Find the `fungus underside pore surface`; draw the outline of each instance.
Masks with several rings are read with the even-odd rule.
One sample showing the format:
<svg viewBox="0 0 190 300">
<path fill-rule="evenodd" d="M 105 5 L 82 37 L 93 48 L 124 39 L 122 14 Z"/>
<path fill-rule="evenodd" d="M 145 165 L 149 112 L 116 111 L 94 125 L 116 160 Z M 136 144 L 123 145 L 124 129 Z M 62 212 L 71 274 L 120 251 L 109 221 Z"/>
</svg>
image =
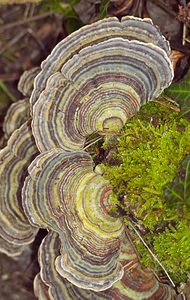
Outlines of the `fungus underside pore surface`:
<svg viewBox="0 0 190 300">
<path fill-rule="evenodd" d="M 120 201 L 113 202 L 113 212 L 118 205 L 126 213 L 126 224 L 130 227 L 130 223 L 134 224 L 144 240 L 166 269 L 176 283 L 186 280 L 186 276 L 190 270 L 190 251 L 189 220 L 190 216 L 189 205 L 189 194 L 182 198 L 179 191 L 177 206 L 172 193 L 173 184 L 176 180 L 176 176 L 180 174 L 180 166 L 184 159 L 189 162 L 190 142 L 190 123 L 188 119 L 181 118 L 179 113 L 175 112 L 156 103 L 151 103 L 144 106 L 137 115 L 127 122 L 121 136 L 105 140 L 103 147 L 108 151 L 111 149 L 117 149 L 113 155 L 112 160 L 116 160 L 116 165 L 104 163 L 105 172 L 103 176 L 109 179 L 114 189 L 114 192 Z M 156 271 L 161 271 L 160 267 L 149 253 L 137 236 L 133 235 L 134 241 L 141 256 L 141 261 L 147 266 L 152 268 Z"/>
</svg>

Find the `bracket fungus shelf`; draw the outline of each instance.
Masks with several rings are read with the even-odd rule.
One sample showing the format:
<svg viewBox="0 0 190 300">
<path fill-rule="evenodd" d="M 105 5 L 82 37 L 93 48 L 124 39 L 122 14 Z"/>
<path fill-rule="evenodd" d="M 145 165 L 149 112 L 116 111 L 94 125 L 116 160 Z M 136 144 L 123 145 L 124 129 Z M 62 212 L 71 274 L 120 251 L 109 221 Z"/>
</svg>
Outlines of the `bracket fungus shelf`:
<svg viewBox="0 0 190 300">
<path fill-rule="evenodd" d="M 26 97 L 30 97 L 31 94 L 33 90 L 34 86 L 34 79 L 38 74 L 40 71 L 40 67 L 35 67 L 29 70 L 25 71 L 24 71 L 19 80 L 18 85 L 18 90 Z"/>
<path fill-rule="evenodd" d="M 12 104 L 11 105 L 8 109 L 4 119 L 3 126 L 3 130 L 5 135 L 5 139 L 8 139 L 15 130 L 19 128 L 22 124 L 30 118 L 30 114 L 29 99 L 27 98 L 20 100 Z"/>
<path fill-rule="evenodd" d="M 27 218 L 24 213 L 22 205 L 21 192 L 24 181 L 27 174 L 27 169 L 30 164 L 38 152 L 33 135 L 32 136 L 29 102 L 29 96 L 33 87 L 34 78 L 38 69 L 40 68 L 35 68 L 31 70 L 24 72 L 20 79 L 18 84 L 20 90 L 26 98 L 13 103 L 9 108 L 5 117 L 3 125 L 4 135 L 4 139 L 8 141 L 6 147 L 0 150 L 0 251 L 10 256 L 17 256 L 21 254 L 24 249 L 24 245 L 31 243 L 34 239 L 37 231 L 37 229 L 31 226 Z"/>
<path fill-rule="evenodd" d="M 106 40 L 113 39 L 117 37 L 129 40 L 137 40 L 146 43 L 154 44 L 165 51 L 168 56 L 170 53 L 170 49 L 169 44 L 166 40 L 160 33 L 157 27 L 153 25 L 151 19 L 142 19 L 129 16 L 125 16 L 119 22 L 118 18 L 114 17 L 104 19 L 92 24 L 83 27 L 75 32 L 71 34 L 62 41 L 55 47 L 50 55 L 42 62 L 41 69 L 42 69 L 36 78 L 34 84 L 34 89 L 32 93 L 31 100 L 32 105 L 36 102 L 40 94 L 46 86 L 47 81 L 50 76 L 56 72 L 61 70 L 61 67 L 71 58 L 76 54 L 78 54 L 80 50 L 85 48 L 85 47 L 94 45 Z"/>
<path fill-rule="evenodd" d="M 37 156 L 28 169 L 29 175 L 26 179 L 23 189 L 24 208 L 30 222 L 34 225 L 58 232 L 61 240 L 62 254 L 57 260 L 57 268 L 59 268 L 59 272 L 71 282 L 80 287 L 97 291 L 107 289 L 116 281 L 122 278 L 124 272 L 122 266 L 118 260 L 120 254 L 124 231 L 124 225 L 119 218 L 114 218 L 107 213 L 110 200 L 111 186 L 103 177 L 93 171 L 92 159 L 87 152 L 72 152 L 66 153 L 61 150 L 55 149 Z"/>
<path fill-rule="evenodd" d="M 34 79 L 38 73 L 39 73 L 40 69 L 39 67 L 35 67 L 30 70 L 26 71 L 22 74 L 18 83 L 18 90 L 23 94 L 24 98 L 24 99 L 18 101 L 12 104 L 7 111 L 7 112 L 4 119 L 3 126 L 3 130 L 5 135 L 5 139 L 8 139 L 13 132 L 17 129 L 26 121 L 30 118 L 30 111 L 29 98 L 33 89 Z"/>
<path fill-rule="evenodd" d="M 23 251 L 23 245 L 33 242 L 37 229 L 32 227 L 24 213 L 22 206 L 21 191 L 27 171 L 28 166 L 38 152 L 31 134 L 31 129 L 30 122 L 26 122 L 12 134 L 8 142 L 7 146 L 0 151 L 0 199 L 1 203 L 0 218 L 0 233 L 1 239 L 0 250 L 12 256 L 17 255 Z M 10 252 L 8 248 L 12 245 L 16 252 Z M 20 245 L 20 251 L 18 250 Z"/>
<path fill-rule="evenodd" d="M 21 253 L 25 244 L 31 243 L 39 228 L 46 228 L 49 233 L 42 242 L 39 252 L 40 273 L 36 277 L 34 283 L 35 294 L 41 300 L 109 299 L 114 300 L 121 299 L 130 300 L 145 299 L 172 300 L 176 296 L 173 288 L 159 282 L 151 271 L 144 269 L 140 262 L 134 246 L 128 238 L 122 217 L 112 215 L 109 208 L 112 202 L 112 186 L 94 169 L 92 157 L 83 150 L 86 139 L 90 134 L 111 135 L 118 133 L 130 117 L 136 113 L 142 105 L 158 96 L 172 82 L 173 72 L 169 44 L 149 19 L 141 19 L 133 17 L 124 17 L 120 21 L 114 16 L 83 27 L 60 42 L 42 64 L 40 69 L 35 69 L 23 75 L 18 87 L 26 97 L 30 97 L 29 105 L 26 99 L 12 106 L 6 116 L 4 127 L 5 135 L 9 138 L 7 146 L 0 151 L 0 189 L 1 193 L 0 232 L 1 251 L 13 256 Z M 28 117 L 29 110 L 31 120 L 24 122 Z M 6 123 L 13 122 L 10 127 Z"/>
<path fill-rule="evenodd" d="M 43 252 L 43 247 L 50 247 L 54 243 L 55 235 L 51 238 L 52 234 L 45 238 L 49 241 L 41 246 L 40 259 L 42 281 L 50 288 L 49 293 L 59 293 L 60 288 L 63 293 L 75 293 L 79 289 L 78 293 L 84 293 L 87 289 L 86 295 L 102 299 L 137 299 L 137 295 L 141 299 L 172 299 L 175 293 L 168 286 L 158 283 L 152 272 L 143 269 L 139 262 L 138 258 L 133 246 L 126 236 L 124 224 L 121 217 L 113 217 L 109 212 L 109 207 L 111 200 L 111 187 L 109 182 L 93 171 L 93 163 L 89 154 L 83 151 L 73 152 L 65 152 L 60 149 L 54 149 L 38 155 L 28 169 L 29 175 L 26 179 L 23 189 L 23 204 L 25 212 L 32 225 L 42 227 L 59 234 L 59 240 L 56 249 L 57 254 L 51 263 L 52 249 Z M 42 279 L 53 274 L 54 278 Z M 60 296 L 53 296 L 52 299 L 59 299 Z M 49 259 L 48 265 L 42 261 Z M 94 291 L 94 295 L 89 293 L 88 290 Z M 65 299 L 75 299 L 69 296 Z M 42 273 L 48 269 L 47 274 Z"/>
<path fill-rule="evenodd" d="M 69 36 L 57 45 L 50 55 L 42 64 L 42 70 L 36 78 L 34 84 L 34 89 L 30 99 L 33 118 L 32 125 L 33 133 L 38 149 L 42 152 L 57 147 L 69 151 L 82 150 L 87 136 L 95 132 L 104 135 L 118 133 L 129 118 L 137 112 L 142 105 L 158 96 L 171 82 L 173 77 L 173 69 L 169 57 L 170 53 L 168 43 L 159 32 L 150 20 L 125 17 L 120 21 L 116 18 L 109 18 L 84 27 Z"/>
<path fill-rule="evenodd" d="M 159 283 L 152 272 L 144 269 L 139 263 L 137 258 L 135 258 L 135 262 L 136 262 L 130 270 L 126 271 L 123 279 L 117 282 L 109 289 L 100 292 L 96 292 L 80 288 L 72 284 L 58 273 L 54 262 L 60 254 L 61 243 L 57 233 L 50 231 L 47 236 L 43 240 L 39 249 L 39 255 L 40 273 L 35 276 L 34 287 L 36 297 L 41 300 L 46 300 L 50 299 L 59 300 L 65 299 L 70 300 L 78 299 L 85 300 L 91 299 L 96 300 L 111 300 L 115 299 L 128 300 L 147 299 L 152 300 L 157 299 L 168 300 L 173 299 L 174 293 L 171 293 L 170 288 L 166 285 Z"/>
</svg>

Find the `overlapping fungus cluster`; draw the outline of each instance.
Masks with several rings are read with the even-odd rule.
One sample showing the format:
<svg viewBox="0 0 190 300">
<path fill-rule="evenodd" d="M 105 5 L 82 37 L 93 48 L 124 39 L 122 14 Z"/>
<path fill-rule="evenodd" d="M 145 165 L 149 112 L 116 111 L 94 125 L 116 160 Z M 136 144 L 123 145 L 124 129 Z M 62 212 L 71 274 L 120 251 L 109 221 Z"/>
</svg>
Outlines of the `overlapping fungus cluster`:
<svg viewBox="0 0 190 300">
<path fill-rule="evenodd" d="M 36 277 L 34 283 L 35 294 L 40 299 L 68 300 L 83 299 L 161 299 L 174 299 L 175 293 L 172 288 L 159 282 L 150 270 L 144 269 L 132 244 L 128 238 L 122 218 L 113 216 L 109 211 L 112 200 L 112 187 L 94 168 L 92 159 L 88 153 L 83 150 L 86 138 L 96 131 L 99 135 L 117 134 L 128 119 L 137 112 L 142 105 L 158 96 L 172 82 L 173 74 L 168 43 L 149 19 L 140 19 L 132 17 L 124 17 L 121 21 L 112 17 L 84 27 L 70 35 L 58 44 L 39 69 L 24 73 L 19 84 L 19 88 L 27 98 L 32 91 L 29 103 L 28 98 L 17 102 L 10 107 L 4 122 L 5 137 L 8 139 L 7 146 L 0 151 L 0 199 L 1 203 L 0 220 L 1 252 L 14 256 L 21 254 L 25 246 L 33 241 L 39 228 L 46 228 L 48 232 L 39 249 L 40 272 Z M 36 78 L 32 87 L 33 78 L 38 74 Z"/>
</svg>

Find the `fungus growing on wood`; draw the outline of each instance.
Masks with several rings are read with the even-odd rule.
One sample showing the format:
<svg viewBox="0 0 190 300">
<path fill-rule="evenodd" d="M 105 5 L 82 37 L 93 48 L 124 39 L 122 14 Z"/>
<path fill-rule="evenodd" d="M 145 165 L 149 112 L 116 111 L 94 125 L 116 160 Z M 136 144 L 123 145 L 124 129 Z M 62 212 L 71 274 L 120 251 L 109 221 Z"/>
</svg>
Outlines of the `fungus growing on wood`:
<svg viewBox="0 0 190 300">
<path fill-rule="evenodd" d="M 58 232 L 62 243 L 62 248 L 61 255 L 57 260 L 57 264 L 60 273 L 70 281 L 76 285 L 87 289 L 102 290 L 109 288 L 112 284 L 123 276 L 123 266 L 118 262 L 124 231 L 124 225 L 119 218 L 114 218 L 107 213 L 111 199 L 110 200 L 111 187 L 107 181 L 93 171 L 92 159 L 87 152 L 74 152 L 66 153 L 59 149 L 54 150 L 41 154 L 33 161 L 28 170 L 29 176 L 26 178 L 23 189 L 23 205 L 27 216 L 31 224 L 50 229 Z"/>
<path fill-rule="evenodd" d="M 37 275 L 35 276 L 33 284 L 34 288 L 34 293 L 37 299 L 40 300 L 53 300 L 51 299 L 50 299 L 48 288 L 42 280 L 40 274 L 41 273 L 37 273 Z M 49 266 L 49 263 L 48 264 Z"/>
<path fill-rule="evenodd" d="M 31 94 L 33 90 L 34 84 L 34 79 L 40 71 L 40 67 L 35 67 L 29 70 L 25 71 L 24 71 L 19 80 L 18 85 L 18 90 L 26 97 L 30 97 Z"/>
<path fill-rule="evenodd" d="M 18 101 L 12 104 L 7 111 L 7 112 L 4 119 L 3 125 L 3 129 L 5 136 L 6 139 L 8 139 L 13 132 L 17 129 L 26 121 L 30 118 L 30 112 L 29 103 L 29 99 L 27 98 Z"/>
<path fill-rule="evenodd" d="M 23 250 L 23 245 L 33 242 L 37 229 L 33 227 L 30 224 L 22 209 L 21 191 L 24 180 L 27 173 L 27 168 L 30 163 L 38 152 L 33 139 L 31 132 L 30 122 L 26 122 L 17 130 L 13 133 L 8 141 L 7 146 L 0 151 L 0 227 L 1 242 L 0 251 L 12 256 L 17 255 Z M 12 246 L 12 251 L 9 250 Z"/>
<path fill-rule="evenodd" d="M 6 147 L 0 151 L 0 189 L 2 210 L 0 212 L 0 221 L 1 251 L 11 255 L 18 255 L 23 249 L 23 245 L 31 243 L 39 227 L 48 229 L 49 233 L 42 243 L 39 254 L 41 272 L 35 278 L 35 294 L 40 299 L 63 299 L 64 295 L 68 299 L 74 300 L 77 292 L 84 299 L 138 299 L 173 299 L 174 293 L 170 287 L 159 283 L 151 272 L 143 269 L 139 262 L 135 249 L 127 237 L 122 217 L 111 215 L 110 210 L 112 202 L 112 188 L 107 180 L 93 170 L 93 162 L 89 154 L 83 151 L 86 137 L 94 132 L 105 135 L 118 133 L 128 119 L 137 112 L 142 105 L 158 96 L 171 82 L 173 75 L 173 69 L 169 58 L 170 50 L 167 42 L 150 20 L 131 17 L 124 17 L 121 22 L 116 18 L 109 18 L 84 27 L 74 33 L 58 44 L 41 66 L 41 70 L 34 82 L 34 88 L 30 100 L 32 116 L 32 132 L 28 121 L 12 134 Z M 23 77 L 18 87 L 26 96 L 31 93 L 31 77 Z M 13 119 L 18 119 L 13 106 L 12 113 Z M 8 136 L 17 126 L 6 132 Z M 38 152 L 36 145 L 42 153 L 36 157 Z M 12 244 L 12 251 L 8 253 Z"/>
<path fill-rule="evenodd" d="M 7 241 L 1 237 L 0 238 L 0 252 L 12 257 L 15 257 L 20 255 L 24 250 L 25 246 L 23 245 L 18 245 L 11 242 L 11 243 Z"/>
<path fill-rule="evenodd" d="M 50 76 L 56 72 L 61 70 L 61 68 L 65 63 L 82 49 L 86 48 L 85 47 L 94 45 L 106 40 L 113 39 L 118 37 L 129 40 L 137 40 L 141 42 L 147 43 L 151 43 L 161 48 L 169 55 L 170 53 L 170 49 L 169 44 L 166 40 L 160 33 L 157 27 L 153 25 L 152 20 L 150 19 L 143 19 L 137 18 L 130 16 L 125 16 L 120 20 L 115 17 L 106 18 L 95 23 L 90 24 L 85 26 L 74 32 L 67 37 L 59 43 L 57 45 L 53 50 L 51 54 L 43 61 L 41 67 L 42 69 L 38 76 L 36 77 L 34 85 L 34 89 L 30 100 L 32 105 L 38 100 L 40 94 L 46 86 L 47 81 Z"/>
<path fill-rule="evenodd" d="M 56 247 L 53 246 L 55 242 L 55 235 L 49 233 L 42 244 L 40 253 L 41 277 L 47 286 L 51 286 L 50 293 L 57 293 L 59 289 L 68 293 L 67 288 L 71 287 L 70 293 L 76 292 L 77 287 L 82 289 L 91 290 L 97 292 L 101 292 L 100 299 L 118 299 L 121 295 L 125 299 L 136 299 L 133 295 L 146 295 L 147 299 L 152 299 L 152 295 L 162 295 L 164 299 L 169 299 L 173 292 L 170 288 L 164 285 L 159 285 L 153 274 L 146 270 L 144 271 L 139 263 L 138 258 L 133 246 L 127 238 L 125 232 L 125 228 L 122 218 L 114 217 L 109 213 L 109 209 L 111 202 L 111 187 L 108 181 L 104 179 L 93 171 L 93 166 L 91 157 L 87 153 L 82 151 L 66 153 L 59 149 L 54 149 L 37 156 L 28 169 L 29 175 L 26 179 L 23 189 L 23 205 L 26 213 L 32 225 L 38 226 L 52 230 L 59 234 L 59 241 L 57 237 Z M 52 252 L 57 257 L 51 258 Z M 50 259 L 49 266 L 47 263 L 46 259 Z M 52 251 L 56 248 L 56 255 Z M 102 291 L 106 290 L 105 297 Z M 65 278 L 60 283 L 61 277 Z M 54 276 L 51 280 L 49 276 Z M 76 287 L 72 287 L 71 282 Z M 54 296 L 53 299 L 59 299 Z M 45 246 L 47 250 L 43 250 Z"/>
<path fill-rule="evenodd" d="M 88 290 L 78 288 L 78 287 L 70 283 L 69 281 L 62 277 L 60 275 L 56 270 L 55 265 L 55 261 L 56 257 L 60 255 L 60 251 L 61 245 L 59 237 L 57 233 L 53 232 L 49 232 L 47 236 L 43 240 L 40 246 L 38 254 L 40 267 L 40 273 L 36 277 L 34 283 L 34 288 L 36 296 L 39 300 L 44 299 L 40 295 L 40 293 L 49 294 L 49 298 L 55 300 L 68 299 L 66 300 L 81 299 L 85 300 L 92 299 L 109 299 L 109 297 L 104 296 L 103 292 L 96 293 Z"/>
<path fill-rule="evenodd" d="M 126 267 L 124 278 L 115 283 L 110 289 L 104 291 L 98 292 L 83 289 L 73 285 L 66 279 L 60 276 L 56 269 L 55 263 L 56 257 L 60 255 L 61 242 L 57 233 L 50 231 L 46 237 L 43 240 L 39 249 L 39 255 L 40 273 L 36 277 L 34 283 L 34 288 L 36 296 L 39 300 L 49 299 L 60 300 L 65 299 L 69 300 L 80 299 L 86 300 L 90 299 L 99 300 L 104 300 L 106 299 L 111 300 L 124 299 L 129 300 L 144 299 L 151 300 L 156 299 L 169 300 L 174 296 L 174 292 L 167 286 L 158 282 L 152 272 L 143 269 L 143 268 L 137 261 L 128 271 Z"/>
<path fill-rule="evenodd" d="M 22 74 L 18 83 L 18 90 L 27 98 L 25 98 L 14 103 L 8 109 L 4 119 L 3 126 L 3 130 L 5 134 L 5 138 L 8 139 L 13 132 L 20 127 L 23 123 L 29 119 L 30 115 L 29 96 L 30 96 L 33 89 L 34 79 L 38 73 L 39 73 L 40 69 L 39 67 L 35 67 L 30 70 L 26 71 Z"/>
<path fill-rule="evenodd" d="M 42 65 L 42 70 L 36 78 L 34 91 L 31 97 L 31 102 L 33 106 L 33 117 L 32 126 L 36 144 L 40 152 L 58 147 L 68 151 L 82 150 L 87 136 L 95 132 L 105 135 L 118 133 L 129 118 L 137 112 L 142 105 L 158 96 L 171 82 L 173 75 L 173 71 L 169 55 L 168 45 L 157 29 L 150 21 L 127 17 L 121 23 L 115 18 L 106 19 L 81 29 L 56 46 L 52 53 Z M 34 102 L 35 97 L 38 93 L 38 86 L 46 84 L 44 90 Z M 74 49 L 77 41 L 78 48 Z M 62 55 L 67 51 L 67 56 Z M 155 37 L 151 36 L 154 31 Z M 95 30 L 96 34 L 92 36 Z"/>
<path fill-rule="evenodd" d="M 8 139 L 7 146 L 0 151 L 0 230 L 0 251 L 10 256 L 18 256 L 24 249 L 24 245 L 31 243 L 36 235 L 37 229 L 31 226 L 27 218 L 24 213 L 22 206 L 21 192 L 24 181 L 27 174 L 27 169 L 31 162 L 38 153 L 32 133 L 29 106 L 29 99 L 33 86 L 34 78 L 39 70 L 39 68 L 37 67 L 23 73 L 18 84 L 18 89 L 22 92 L 24 96 L 28 97 L 15 103 L 10 106 L 5 117 L 3 125 L 4 135 L 5 139 Z"/>
</svg>

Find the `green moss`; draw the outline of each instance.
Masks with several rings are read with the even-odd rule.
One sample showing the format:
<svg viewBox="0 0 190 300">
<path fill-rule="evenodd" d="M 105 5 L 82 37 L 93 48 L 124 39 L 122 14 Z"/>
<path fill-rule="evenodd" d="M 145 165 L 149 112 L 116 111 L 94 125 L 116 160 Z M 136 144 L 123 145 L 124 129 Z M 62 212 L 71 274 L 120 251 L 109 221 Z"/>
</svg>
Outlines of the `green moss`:
<svg viewBox="0 0 190 300">
<path fill-rule="evenodd" d="M 159 260 L 171 276 L 174 282 L 178 283 L 187 281 L 187 275 L 190 270 L 190 231 L 189 224 L 185 221 L 182 220 L 175 228 L 170 226 L 163 233 L 155 234 L 147 234 L 145 238 L 147 243 L 152 246 L 153 251 L 157 256 Z M 141 255 L 141 260 L 143 264 L 153 269 L 157 272 L 161 271 L 160 267 L 152 257 L 149 253 L 147 249 L 143 245 L 143 244 L 136 240 L 136 246 L 138 250 Z"/>
<path fill-rule="evenodd" d="M 114 188 L 114 191 L 117 197 L 122 200 L 120 205 L 125 211 L 128 216 L 132 214 L 138 221 L 141 226 L 145 227 L 148 232 L 144 237 L 145 240 L 150 247 L 177 282 L 184 279 L 186 275 L 190 270 L 190 255 L 189 212 L 184 204 L 175 208 L 171 207 L 165 197 L 165 187 L 173 181 L 183 160 L 190 152 L 190 123 L 187 119 L 179 118 L 179 114 L 154 103 L 145 106 L 138 115 L 129 120 L 124 129 L 122 135 L 118 137 L 114 144 L 117 148 L 116 159 L 121 160 L 121 164 L 116 166 L 106 165 L 104 176 L 109 179 Z M 145 247 L 141 247 L 141 243 L 137 243 L 138 248 L 142 256 L 142 261 L 147 265 L 152 267 L 156 270 L 160 268 L 152 261 Z M 104 148 L 111 148 L 112 141 L 109 140 L 104 143 Z"/>
</svg>

